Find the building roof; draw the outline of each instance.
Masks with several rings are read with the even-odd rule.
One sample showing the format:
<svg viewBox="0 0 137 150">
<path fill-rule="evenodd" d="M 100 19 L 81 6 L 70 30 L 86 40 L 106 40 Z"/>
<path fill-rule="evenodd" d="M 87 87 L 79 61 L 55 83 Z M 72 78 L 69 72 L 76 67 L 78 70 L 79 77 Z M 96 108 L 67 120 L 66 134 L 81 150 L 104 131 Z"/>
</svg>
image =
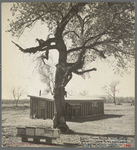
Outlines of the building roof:
<svg viewBox="0 0 137 150">
<path fill-rule="evenodd" d="M 69 97 L 65 98 L 65 101 L 71 102 L 76 101 L 96 101 L 96 100 L 100 101 L 104 101 L 105 97 L 97 97 L 99 98 L 87 97 L 82 96 L 80 97 Z M 40 98 L 41 99 L 50 101 L 54 101 L 54 99 L 53 98 L 49 98 L 40 96 L 36 96 L 28 95 L 28 97 Z"/>
<path fill-rule="evenodd" d="M 103 97 L 89 97 L 82 96 L 78 97 L 70 97 L 64 98 L 67 100 L 103 100 L 105 98 Z"/>
<path fill-rule="evenodd" d="M 28 95 L 28 97 L 38 98 L 41 99 L 50 101 L 54 101 L 53 98 L 48 98 L 40 96 Z"/>
</svg>

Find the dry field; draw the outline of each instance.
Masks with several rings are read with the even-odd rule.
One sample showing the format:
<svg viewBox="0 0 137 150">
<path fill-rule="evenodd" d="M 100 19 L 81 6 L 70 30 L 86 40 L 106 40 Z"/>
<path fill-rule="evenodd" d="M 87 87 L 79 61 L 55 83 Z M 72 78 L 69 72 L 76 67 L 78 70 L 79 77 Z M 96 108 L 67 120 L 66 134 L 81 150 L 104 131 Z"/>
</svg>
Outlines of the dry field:
<svg viewBox="0 0 137 150">
<path fill-rule="evenodd" d="M 53 140 L 53 144 L 51 145 L 47 145 L 42 142 L 40 143 L 42 144 L 35 144 L 30 142 L 26 143 L 22 142 L 20 137 L 16 137 L 16 127 L 21 125 L 26 126 L 36 126 L 43 125 L 52 127 L 52 120 L 48 119 L 47 120 L 37 119 L 30 119 L 29 116 L 29 108 L 19 107 L 20 108 L 16 109 L 13 107 L 3 107 L 2 110 L 2 146 L 5 147 L 57 147 L 55 148 L 64 147 L 77 147 L 81 148 L 85 147 L 89 148 L 98 146 L 97 143 L 98 141 L 104 139 L 105 143 L 109 143 L 110 140 L 113 140 L 113 145 L 110 145 L 110 147 L 134 147 L 135 143 L 135 137 L 134 139 L 135 131 L 135 116 L 134 114 L 135 110 L 135 106 L 130 106 L 132 105 L 128 103 L 128 104 L 119 105 L 109 104 L 105 104 L 105 116 L 89 117 L 67 121 L 67 125 L 69 126 L 72 131 L 70 134 L 60 134 L 60 138 Z M 119 143 L 117 139 L 122 139 L 124 142 Z M 103 145 L 105 145 L 106 146 L 107 145 L 103 143 Z M 94 145 L 93 143 L 94 140 Z"/>
</svg>

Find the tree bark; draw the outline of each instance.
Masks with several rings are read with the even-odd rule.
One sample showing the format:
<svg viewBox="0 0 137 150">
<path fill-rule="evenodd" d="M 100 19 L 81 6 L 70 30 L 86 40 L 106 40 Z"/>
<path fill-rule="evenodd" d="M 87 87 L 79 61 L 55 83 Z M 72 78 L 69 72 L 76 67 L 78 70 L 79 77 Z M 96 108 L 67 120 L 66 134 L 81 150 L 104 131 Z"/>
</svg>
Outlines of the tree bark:
<svg viewBox="0 0 137 150">
<path fill-rule="evenodd" d="M 66 95 L 65 89 L 66 88 L 62 87 L 62 82 L 65 74 L 64 73 L 62 70 L 62 65 L 58 64 L 57 66 L 56 73 L 56 78 L 55 82 L 54 95 L 55 108 L 55 112 L 53 122 L 53 128 L 57 128 L 61 129 L 61 133 L 62 132 L 68 133 L 69 131 L 69 129 L 67 125 L 66 124 L 66 119 L 65 121 L 66 116 L 65 105 L 65 97 L 64 99 L 65 93 Z"/>
<path fill-rule="evenodd" d="M 58 46 L 59 56 L 59 62 L 56 66 L 55 84 L 54 93 L 55 110 L 55 112 L 53 120 L 53 128 L 57 128 L 61 129 L 61 132 L 68 133 L 69 131 L 69 129 L 67 125 L 66 124 L 65 115 L 66 117 L 65 104 L 65 99 L 64 97 L 66 93 L 65 91 L 65 87 L 62 86 L 63 79 L 65 75 L 65 69 L 64 71 L 66 63 L 67 55 L 66 44 L 65 46 L 64 42 L 62 38 L 59 39 L 58 37 L 57 48 Z"/>
</svg>

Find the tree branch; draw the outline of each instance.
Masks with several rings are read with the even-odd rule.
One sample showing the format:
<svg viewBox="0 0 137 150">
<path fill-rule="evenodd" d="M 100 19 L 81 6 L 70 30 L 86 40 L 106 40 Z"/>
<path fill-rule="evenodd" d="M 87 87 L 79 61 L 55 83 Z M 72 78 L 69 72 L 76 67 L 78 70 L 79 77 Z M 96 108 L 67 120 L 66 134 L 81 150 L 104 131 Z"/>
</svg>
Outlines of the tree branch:
<svg viewBox="0 0 137 150">
<path fill-rule="evenodd" d="M 24 53 L 35 53 L 39 50 L 38 49 L 40 50 L 42 47 L 41 46 L 33 47 L 25 49 L 24 49 L 16 43 L 12 41 L 12 43 L 14 43 L 19 49 L 20 50 Z"/>
<path fill-rule="evenodd" d="M 57 46 L 55 45 L 51 45 L 47 46 L 45 49 L 45 47 L 41 49 L 44 51 L 45 50 L 57 49 Z"/>
<path fill-rule="evenodd" d="M 86 40 L 84 44 L 80 47 L 78 47 L 68 50 L 67 53 L 74 52 L 72 51 L 77 51 L 84 48 L 86 49 L 89 48 L 93 48 L 95 46 L 99 45 L 103 43 L 108 42 L 108 40 L 99 42 L 95 42 L 95 43 L 88 45 L 90 46 L 85 46 L 88 41 L 97 37 L 103 34 L 104 33 L 102 33 L 98 35 L 90 38 L 91 39 Z"/>
<path fill-rule="evenodd" d="M 114 48 L 117 52 L 120 52 L 124 54 L 128 54 L 134 57 L 135 57 L 135 54 L 127 52 L 124 51 L 119 48 L 116 47 L 116 46 L 108 44 L 109 45 Z"/>
<path fill-rule="evenodd" d="M 71 32 L 75 34 L 79 39 L 81 37 L 74 31 L 68 31 L 64 33 L 63 36 Z"/>
<path fill-rule="evenodd" d="M 97 48 L 94 47 L 96 46 L 107 43 L 108 44 L 114 48 L 117 50 L 115 51 L 123 52 L 121 53 L 128 54 L 134 56 L 136 56 L 134 54 L 127 52 L 122 51 L 124 50 L 119 49 L 115 46 L 114 45 L 110 45 L 110 43 L 114 44 L 118 42 L 116 41 L 111 41 L 111 39 L 107 40 L 101 41 L 100 42 L 96 42 L 87 46 L 83 45 L 83 46 L 71 49 L 67 51 L 67 54 L 71 52 L 78 51 L 81 49 L 92 49 L 99 53 L 101 57 L 106 58 L 103 53 L 103 51 L 99 51 Z"/>
<path fill-rule="evenodd" d="M 89 48 L 94 50 L 98 52 L 99 53 L 100 53 L 102 52 L 100 51 L 95 48 L 94 47 L 103 43 L 104 42 L 95 42 L 95 43 L 88 46 L 83 46 L 71 49 L 67 51 L 67 54 L 71 52 L 78 51 L 82 49 L 89 49 Z M 102 55 L 103 54 L 101 54 L 101 55 Z M 104 56 L 103 57 L 104 59 Z M 106 58 L 106 57 L 105 56 L 105 58 Z"/>
<path fill-rule="evenodd" d="M 91 37 L 84 42 L 84 45 L 86 45 L 89 41 L 101 36 L 105 34 L 105 32 L 104 32 L 102 33 L 101 33 L 93 37 Z"/>
<path fill-rule="evenodd" d="M 64 31 L 64 29 L 67 24 L 74 15 L 75 14 L 77 14 L 82 7 L 86 5 L 86 3 L 82 2 L 81 2 L 77 4 L 73 7 L 72 7 L 68 13 L 62 20 L 59 24 L 56 31 L 55 37 L 61 36 L 63 31 Z"/>
<path fill-rule="evenodd" d="M 57 40 L 55 38 L 51 38 L 45 41 L 41 44 L 38 46 L 24 49 L 16 43 L 12 41 L 12 43 L 13 43 L 24 53 L 36 53 L 38 51 L 45 51 L 47 49 L 56 49 L 56 45 L 51 45 L 52 42 L 56 42 Z M 44 47 L 47 46 L 46 48 Z"/>
<path fill-rule="evenodd" d="M 76 15 L 77 17 L 81 26 L 81 35 L 83 35 L 84 29 L 84 22 L 81 16 L 77 14 Z"/>
<path fill-rule="evenodd" d="M 88 20 L 90 20 L 92 16 L 90 15 L 85 16 L 83 20 L 84 22 L 86 24 Z M 88 18 L 88 19 L 87 18 Z M 86 19 L 87 19 L 87 20 Z M 86 21 L 85 21 L 86 20 Z"/>
<path fill-rule="evenodd" d="M 31 26 L 35 21 L 39 19 L 46 14 L 43 14 L 39 16 L 33 20 L 32 21 L 31 23 L 26 26 L 27 27 Z"/>
<path fill-rule="evenodd" d="M 24 25 L 30 22 L 31 23 L 26 26 L 27 27 L 28 27 L 33 24 L 36 20 L 40 19 L 41 17 L 45 15 L 46 14 L 41 14 L 43 15 L 40 15 L 37 17 L 35 19 L 26 21 L 19 25 L 18 28 L 20 28 Z"/>
<path fill-rule="evenodd" d="M 58 12 L 61 16 L 63 19 L 63 15 L 61 11 L 56 9 L 51 9 L 51 7 L 48 8 L 51 12 L 52 11 Z M 46 6 L 44 2 L 43 1 L 43 5 L 47 8 L 47 6 Z"/>
<path fill-rule="evenodd" d="M 117 43 L 115 41 L 111 41 L 111 39 L 102 41 L 96 42 L 94 42 L 94 43 L 87 46 L 83 45 L 84 46 L 74 48 L 67 51 L 67 54 L 71 52 L 78 51 L 82 49 L 94 49 L 95 51 L 95 48 L 94 47 L 102 44 L 109 43 Z"/>
<path fill-rule="evenodd" d="M 116 14 L 114 14 L 112 20 L 108 26 L 108 27 L 105 28 L 107 29 L 103 30 L 105 31 L 93 37 L 91 37 L 85 41 L 85 45 L 91 40 L 92 40 L 98 37 L 100 38 L 102 35 L 107 34 L 108 34 L 108 30 L 112 25 L 116 17 Z M 89 15 L 87 16 L 83 19 L 85 20 L 86 18 L 87 17 L 87 18 L 91 16 L 92 15 Z M 90 29 L 90 28 L 89 27 L 89 29 Z M 88 29 L 88 31 L 89 31 L 89 30 Z"/>
<path fill-rule="evenodd" d="M 107 57 L 104 55 L 104 51 L 100 51 L 97 49 L 93 47 L 92 49 L 93 49 L 98 52 L 101 57 L 105 59 Z"/>
<path fill-rule="evenodd" d="M 77 71 L 77 70 L 72 72 L 76 73 L 74 74 L 80 75 L 84 74 L 84 73 L 92 71 L 96 71 L 98 69 L 94 68 L 91 68 L 93 69 L 90 69 L 82 71 Z"/>
</svg>

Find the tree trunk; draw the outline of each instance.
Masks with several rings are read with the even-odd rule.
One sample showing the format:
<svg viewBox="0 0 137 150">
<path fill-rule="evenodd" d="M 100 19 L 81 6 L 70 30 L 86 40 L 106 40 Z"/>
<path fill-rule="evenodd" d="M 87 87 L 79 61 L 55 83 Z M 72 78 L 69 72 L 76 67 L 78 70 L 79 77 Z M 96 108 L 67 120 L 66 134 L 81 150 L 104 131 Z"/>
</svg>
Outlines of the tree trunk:
<svg viewBox="0 0 137 150">
<path fill-rule="evenodd" d="M 65 74 L 65 67 L 67 58 L 67 54 L 66 45 L 64 43 L 63 39 L 58 37 L 57 39 L 58 39 L 57 45 L 59 53 L 59 62 L 56 66 L 55 84 L 54 93 L 55 110 L 56 113 L 54 115 L 53 122 L 53 126 L 54 128 L 58 128 L 61 129 L 62 132 L 67 133 L 69 132 L 69 129 L 67 125 L 66 124 L 65 115 L 66 117 L 65 104 L 65 99 L 64 97 L 66 94 L 65 88 L 62 86 L 62 82 L 64 78 Z"/>
<path fill-rule="evenodd" d="M 116 106 L 116 99 L 114 95 L 114 103 Z"/>
<path fill-rule="evenodd" d="M 62 130 L 60 131 L 63 132 L 68 133 L 69 131 L 69 129 L 67 125 L 66 124 L 65 116 L 66 118 L 65 104 L 65 99 L 64 97 L 66 93 L 65 89 L 62 85 L 62 81 L 64 77 L 64 75 L 65 75 L 63 70 L 62 69 L 62 65 L 58 64 L 57 66 L 56 73 L 55 83 L 54 94 L 55 108 L 55 112 L 53 122 L 53 126 L 54 128 L 58 128 Z"/>
</svg>

